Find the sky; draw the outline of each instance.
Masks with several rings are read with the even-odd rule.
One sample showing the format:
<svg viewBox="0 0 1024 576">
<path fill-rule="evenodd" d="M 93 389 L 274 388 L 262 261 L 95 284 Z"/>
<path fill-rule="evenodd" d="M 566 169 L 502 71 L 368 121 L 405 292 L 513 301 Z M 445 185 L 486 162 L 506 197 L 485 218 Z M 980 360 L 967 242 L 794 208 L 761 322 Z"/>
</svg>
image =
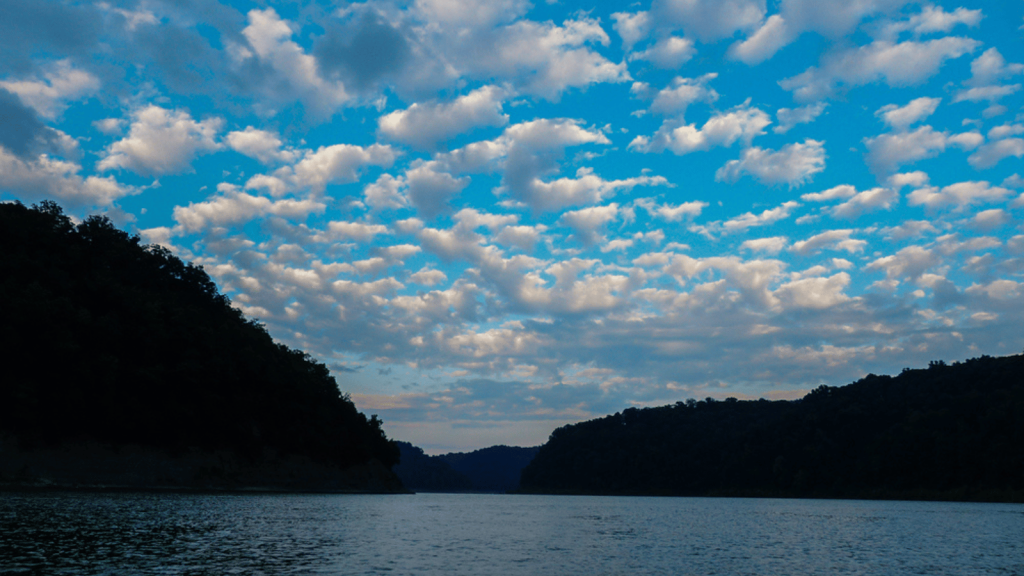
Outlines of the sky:
<svg viewBox="0 0 1024 576">
<path fill-rule="evenodd" d="M 871 373 L 892 374 L 933 361 L 1020 353 L 1024 347 L 1024 0 L 929 2 L 895 0 L 655 0 L 631 3 L 505 0 L 318 1 L 112 0 L 101 2 L 2 0 L 0 4 L 0 201 L 57 201 L 74 218 L 103 213 L 120 226 L 203 267 L 243 313 L 264 323 L 273 337 L 322 361 L 361 410 L 381 416 L 387 434 L 435 453 L 543 443 L 554 428 L 630 408 L 670 404 L 690 398 L 796 399 L 819 385 L 841 386 Z"/>
</svg>

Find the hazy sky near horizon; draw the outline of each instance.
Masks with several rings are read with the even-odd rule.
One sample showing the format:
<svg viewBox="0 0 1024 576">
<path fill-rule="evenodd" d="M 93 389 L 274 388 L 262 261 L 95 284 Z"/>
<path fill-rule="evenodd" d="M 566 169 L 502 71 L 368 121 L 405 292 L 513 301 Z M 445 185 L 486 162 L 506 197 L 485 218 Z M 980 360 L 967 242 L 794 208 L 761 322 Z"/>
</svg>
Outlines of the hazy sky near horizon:
<svg viewBox="0 0 1024 576">
<path fill-rule="evenodd" d="M 625 4 L 507 0 L 317 1 L 117 0 L 98 2 L 7 0 L 0 7 L 0 201 L 54 199 L 77 218 L 96 212 L 204 267 L 241 310 L 265 323 L 274 337 L 325 362 L 361 410 L 382 416 L 388 434 L 435 452 L 542 443 L 554 427 L 636 406 L 662 405 L 693 397 L 794 398 L 821 384 L 842 385 L 869 373 L 893 373 L 934 360 L 1017 353 L 1024 347 L 1024 40 L 1024 0 L 941 2 L 891 0 L 655 0 Z"/>
</svg>

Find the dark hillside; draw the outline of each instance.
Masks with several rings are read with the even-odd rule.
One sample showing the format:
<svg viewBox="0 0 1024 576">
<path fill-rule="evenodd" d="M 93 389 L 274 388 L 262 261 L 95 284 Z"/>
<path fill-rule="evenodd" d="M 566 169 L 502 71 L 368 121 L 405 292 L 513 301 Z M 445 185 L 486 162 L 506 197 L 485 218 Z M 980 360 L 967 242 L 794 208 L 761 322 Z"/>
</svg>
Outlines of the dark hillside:
<svg viewBox="0 0 1024 576">
<path fill-rule="evenodd" d="M 810 497 L 987 500 L 1024 501 L 1024 355 L 1000 358 L 983 357 L 949 365 L 934 361 L 928 369 L 906 370 L 897 377 L 871 375 L 845 387 L 821 386 L 799 401 L 692 401 L 659 408 L 629 409 L 611 416 L 557 429 L 522 475 L 522 491 L 541 493 L 791 496 Z"/>
<path fill-rule="evenodd" d="M 16 438 L 22 450 L 50 448 L 70 442 L 97 442 L 113 446 L 133 444 L 180 455 L 189 450 L 222 451 L 243 462 L 258 463 L 269 457 L 296 457 L 342 469 L 375 461 L 389 469 L 398 459 L 398 447 L 386 438 L 376 417 L 366 418 L 339 390 L 327 368 L 304 353 L 274 342 L 260 323 L 242 317 L 201 268 L 181 261 L 162 247 L 141 245 L 138 238 L 117 229 L 106 218 L 90 217 L 76 227 L 53 202 L 32 209 L 19 204 L 0 204 L 0 297 L 0 361 L 5 368 L 0 390 L 0 431 Z"/>
<path fill-rule="evenodd" d="M 472 481 L 473 489 L 478 491 L 503 493 L 518 490 L 521 472 L 535 457 L 539 447 L 513 447 L 501 445 L 481 449 L 466 453 L 450 453 L 437 457 L 447 463 L 455 470 L 465 475 Z"/>
<path fill-rule="evenodd" d="M 419 492 L 465 492 L 473 490 L 473 485 L 470 479 L 463 474 L 452 469 L 450 465 L 439 458 L 426 455 L 422 449 L 407 442 L 397 442 L 401 452 L 401 459 L 399 464 L 393 469 L 407 489 Z"/>
</svg>

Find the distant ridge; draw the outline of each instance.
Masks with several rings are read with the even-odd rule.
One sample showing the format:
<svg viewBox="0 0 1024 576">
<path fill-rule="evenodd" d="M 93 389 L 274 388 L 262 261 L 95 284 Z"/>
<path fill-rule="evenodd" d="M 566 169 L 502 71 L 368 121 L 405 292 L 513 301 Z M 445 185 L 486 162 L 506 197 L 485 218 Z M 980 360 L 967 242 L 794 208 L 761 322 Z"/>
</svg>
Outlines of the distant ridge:
<svg viewBox="0 0 1024 576">
<path fill-rule="evenodd" d="M 398 459 L 398 447 L 386 437 L 376 416 L 367 419 L 340 390 L 327 368 L 304 353 L 275 342 L 258 322 L 246 319 L 217 288 L 201 267 L 183 262 L 160 246 L 146 246 L 102 217 L 90 217 L 76 226 L 54 202 L 30 208 L 17 203 L 0 204 L 0 366 L 0 486 L 30 485 L 239 489 L 246 488 L 350 491 L 401 491 L 401 484 L 389 470 Z"/>
<path fill-rule="evenodd" d="M 405 486 L 412 490 L 427 492 L 477 492 L 504 493 L 518 490 L 521 471 L 534 457 L 540 447 L 525 447 L 493 446 L 466 453 L 452 453 L 436 456 L 426 456 L 422 449 L 405 442 L 398 442 L 401 452 L 401 463 L 393 469 Z"/>
<path fill-rule="evenodd" d="M 928 499 L 1024 502 L 1024 355 L 995 358 L 986 356 L 957 363 L 932 362 L 928 369 L 906 370 L 896 377 L 871 375 L 844 387 L 821 386 L 798 401 L 693 401 L 657 408 L 629 409 L 608 417 L 558 428 L 522 473 L 522 492 L 571 494 L 712 495 L 889 499 Z"/>
</svg>

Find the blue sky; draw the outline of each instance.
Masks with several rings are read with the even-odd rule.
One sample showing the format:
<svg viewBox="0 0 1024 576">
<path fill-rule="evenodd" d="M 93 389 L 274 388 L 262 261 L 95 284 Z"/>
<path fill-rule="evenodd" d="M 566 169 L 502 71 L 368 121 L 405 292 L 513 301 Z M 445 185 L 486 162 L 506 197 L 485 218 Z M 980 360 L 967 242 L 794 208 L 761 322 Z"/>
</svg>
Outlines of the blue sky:
<svg viewBox="0 0 1024 576">
<path fill-rule="evenodd" d="M 264 322 L 274 337 L 325 362 L 361 410 L 382 416 L 388 434 L 435 452 L 542 443 L 554 427 L 636 406 L 662 405 L 693 397 L 796 398 L 820 384 L 841 385 L 870 373 L 892 373 L 933 360 L 1019 353 L 1024 345 L 1024 176 L 1024 1 L 915 2 L 900 0 L 658 0 L 617 5 L 513 0 L 421 0 L 390 2 L 219 2 L 215 0 L 72 2 L 8 0 L 0 11 L 0 201 L 55 199 L 77 218 L 96 212 L 204 267 L 242 311 Z"/>
</svg>

